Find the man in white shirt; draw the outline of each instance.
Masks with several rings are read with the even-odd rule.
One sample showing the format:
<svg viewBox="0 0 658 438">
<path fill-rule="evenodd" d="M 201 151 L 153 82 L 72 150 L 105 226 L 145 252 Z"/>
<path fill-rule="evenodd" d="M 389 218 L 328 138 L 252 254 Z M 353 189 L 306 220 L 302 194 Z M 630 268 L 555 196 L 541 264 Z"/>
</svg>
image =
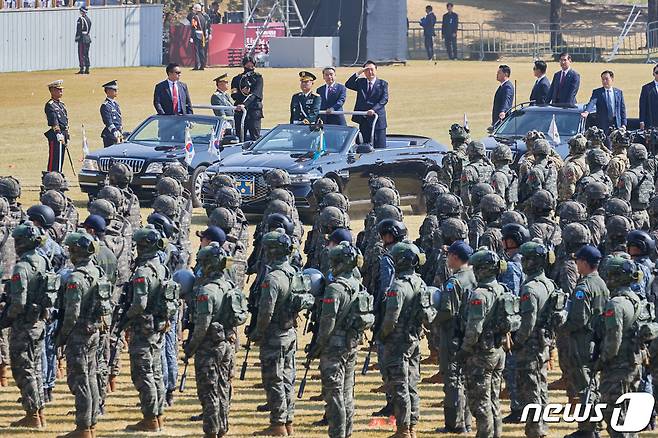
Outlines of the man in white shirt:
<svg viewBox="0 0 658 438">
<path fill-rule="evenodd" d="M 171 63 L 166 66 L 167 79 L 157 84 L 154 90 L 154 99 L 153 103 L 157 114 L 169 115 L 193 114 L 191 101 L 187 86 L 185 83 L 180 82 L 181 69 L 179 64 Z"/>
<path fill-rule="evenodd" d="M 593 90 L 591 98 L 584 111 L 580 114 L 586 119 L 590 113 L 596 113 L 597 118 L 596 125 L 608 135 L 612 130 L 620 128 L 625 128 L 627 124 L 625 103 L 622 91 L 613 87 L 614 79 L 614 73 L 609 70 L 605 70 L 601 74 L 602 87 Z"/>
<path fill-rule="evenodd" d="M 536 79 L 535 83 L 531 92 L 530 99 L 536 105 L 540 105 L 548 103 L 550 99 L 549 94 L 550 86 L 550 82 L 546 76 L 547 65 L 545 61 L 541 60 L 534 61 L 533 70 L 533 74 Z"/>
</svg>

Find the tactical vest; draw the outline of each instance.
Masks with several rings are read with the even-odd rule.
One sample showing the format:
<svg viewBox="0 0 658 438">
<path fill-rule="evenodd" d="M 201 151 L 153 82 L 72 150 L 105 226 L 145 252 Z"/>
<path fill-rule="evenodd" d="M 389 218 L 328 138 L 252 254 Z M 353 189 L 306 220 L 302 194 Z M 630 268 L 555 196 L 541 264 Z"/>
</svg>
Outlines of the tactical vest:
<svg viewBox="0 0 658 438">
<path fill-rule="evenodd" d="M 103 333 L 110 327 L 113 308 L 111 301 L 112 295 L 112 285 L 104 277 L 104 273 L 100 267 L 96 266 L 98 277 L 84 267 L 77 268 L 74 272 L 78 272 L 82 274 L 89 287 L 82 294 L 80 308 L 80 315 L 74 327 L 85 328 L 89 326 L 98 327 Z"/>
<path fill-rule="evenodd" d="M 283 330 L 287 330 L 295 326 L 297 315 L 300 311 L 312 308 L 315 302 L 315 298 L 310 292 L 310 280 L 294 270 L 291 266 L 285 266 L 279 269 L 273 270 L 269 274 L 281 278 L 285 278 L 288 285 L 287 289 L 281 292 L 281 294 L 277 299 L 272 316 L 271 323 L 276 324 Z"/>
<path fill-rule="evenodd" d="M 653 176 L 647 171 L 643 169 L 639 170 L 639 172 L 637 167 L 627 170 L 635 176 L 637 183 L 633 187 L 631 193 L 631 205 L 634 210 L 641 210 L 646 209 L 654 193 L 654 187 Z"/>
<path fill-rule="evenodd" d="M 330 336 L 344 338 L 351 334 L 354 339 L 359 340 L 365 331 L 371 328 L 374 324 L 375 319 L 374 314 L 374 297 L 362 286 L 356 291 L 348 279 L 339 276 L 335 278 L 335 282 L 343 287 L 346 300 L 343 308 L 339 310 L 334 329 Z"/>
<path fill-rule="evenodd" d="M 499 192 L 506 202 L 507 205 L 510 206 L 518 202 L 519 198 L 519 182 L 517 174 L 510 167 L 505 169 L 498 169 L 493 172 L 491 181 L 491 185 Z M 504 182 L 504 191 L 500 190 L 500 187 L 497 187 L 497 178 L 501 178 Z"/>
<path fill-rule="evenodd" d="M 170 275 L 166 266 L 162 265 L 165 272 L 163 277 L 157 269 L 150 261 L 140 266 L 148 268 L 152 271 L 155 277 L 159 281 L 158 286 L 150 289 L 145 313 L 153 315 L 156 320 L 164 322 L 169 320 L 177 313 L 179 302 L 180 288 L 179 284 L 170 279 Z"/>
</svg>

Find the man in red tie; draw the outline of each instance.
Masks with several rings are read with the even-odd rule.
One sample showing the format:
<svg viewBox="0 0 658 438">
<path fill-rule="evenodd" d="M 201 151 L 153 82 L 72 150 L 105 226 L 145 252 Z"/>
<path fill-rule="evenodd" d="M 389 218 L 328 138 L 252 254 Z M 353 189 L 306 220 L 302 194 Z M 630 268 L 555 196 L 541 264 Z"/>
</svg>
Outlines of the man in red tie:
<svg viewBox="0 0 658 438">
<path fill-rule="evenodd" d="M 157 114 L 168 115 L 193 114 L 192 107 L 189 91 L 186 84 L 180 81 L 181 69 L 179 64 L 171 63 L 166 66 L 167 79 L 159 83 L 155 86 L 153 103 Z"/>
<path fill-rule="evenodd" d="M 576 105 L 576 96 L 578 92 L 580 83 L 580 76 L 576 71 L 571 68 L 572 60 L 570 53 L 565 52 L 560 55 L 560 61 L 561 70 L 555 73 L 549 90 L 550 104 L 571 105 Z"/>
</svg>

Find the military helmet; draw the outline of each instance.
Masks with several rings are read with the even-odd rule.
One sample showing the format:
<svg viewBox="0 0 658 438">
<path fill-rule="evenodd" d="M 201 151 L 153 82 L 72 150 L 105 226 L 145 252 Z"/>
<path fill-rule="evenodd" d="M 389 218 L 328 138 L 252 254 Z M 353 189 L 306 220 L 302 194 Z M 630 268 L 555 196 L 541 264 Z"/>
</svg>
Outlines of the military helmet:
<svg viewBox="0 0 658 438">
<path fill-rule="evenodd" d="M 629 161 L 631 165 L 637 165 L 641 163 L 648 158 L 648 153 L 646 147 L 641 144 L 635 143 L 630 145 L 628 149 L 627 154 Z"/>
<path fill-rule="evenodd" d="M 271 260 L 287 256 L 292 253 L 293 245 L 291 238 L 281 229 L 268 232 L 263 236 L 262 241 L 263 248 L 270 259 Z"/>
<path fill-rule="evenodd" d="M 170 177 L 175 179 L 180 182 L 183 186 L 188 183 L 189 179 L 188 169 L 179 162 L 173 162 L 166 165 L 163 169 L 162 176 Z"/>
<path fill-rule="evenodd" d="M 496 147 L 492 152 L 491 157 L 492 162 L 508 162 L 510 163 L 514 161 L 514 157 L 511 148 L 507 145 L 503 143 L 499 143 Z"/>
<path fill-rule="evenodd" d="M 532 154 L 535 156 L 544 157 L 550 155 L 551 149 L 550 143 L 544 139 L 540 139 L 535 141 L 532 148 Z"/>
<path fill-rule="evenodd" d="M 375 207 L 386 205 L 392 205 L 399 206 L 399 193 L 394 189 L 386 187 L 382 187 L 376 191 L 372 198 L 372 202 Z"/>
<path fill-rule="evenodd" d="M 123 194 L 120 189 L 114 186 L 108 186 L 106 185 L 98 192 L 97 197 L 99 199 L 104 199 L 110 201 L 114 206 L 118 212 L 123 212 L 125 207 L 125 198 Z"/>
<path fill-rule="evenodd" d="M 609 187 L 605 184 L 597 181 L 592 181 L 586 185 L 583 189 L 583 196 L 585 200 L 590 201 L 599 201 L 608 199 L 610 195 L 610 191 Z"/>
<path fill-rule="evenodd" d="M 205 276 L 212 273 L 218 273 L 222 271 L 226 268 L 227 263 L 230 259 L 226 253 L 219 244 L 218 242 L 211 242 L 210 244 L 200 249 L 197 254 L 196 258 L 197 262 L 201 267 L 201 270 Z"/>
<path fill-rule="evenodd" d="M 481 198 L 479 205 L 479 208 L 483 215 L 486 221 L 497 219 L 507 208 L 506 204 L 504 200 L 500 195 L 496 194 L 488 194 Z"/>
<path fill-rule="evenodd" d="M 622 147 L 626 147 L 626 148 L 630 146 L 631 138 L 630 134 L 624 129 L 616 129 L 610 133 L 610 140 L 614 148 L 615 146 Z"/>
<path fill-rule="evenodd" d="M 604 208 L 606 218 L 612 216 L 617 215 L 622 216 L 627 218 L 631 218 L 632 214 L 632 208 L 628 202 L 620 198 L 612 197 L 606 201 Z"/>
<path fill-rule="evenodd" d="M 485 248 L 481 248 L 474 252 L 469 259 L 469 263 L 473 268 L 473 272 L 478 282 L 485 280 L 494 279 L 502 272 L 507 269 L 504 263 L 496 253 Z"/>
<path fill-rule="evenodd" d="M 562 240 L 568 253 L 575 253 L 581 246 L 589 244 L 593 238 L 588 227 L 580 223 L 573 222 L 565 226 L 562 231 Z"/>
<path fill-rule="evenodd" d="M 468 228 L 466 224 L 463 220 L 454 217 L 450 217 L 441 221 L 440 226 L 441 236 L 444 244 L 450 244 L 455 241 L 459 240 L 463 240 L 467 238 L 468 234 Z"/>
<path fill-rule="evenodd" d="M 295 228 L 294 224 L 291 219 L 287 216 L 283 214 L 279 213 L 272 213 L 267 215 L 266 222 L 267 228 L 266 226 L 267 231 L 270 231 L 278 229 L 283 229 L 287 235 L 292 236 Z"/>
<path fill-rule="evenodd" d="M 607 237 L 613 242 L 619 243 L 624 242 L 628 234 L 634 227 L 634 225 L 629 218 L 623 216 L 617 215 L 613 215 L 606 219 L 605 223 L 607 231 Z"/>
<path fill-rule="evenodd" d="M 319 216 L 320 222 L 320 226 L 323 231 L 323 234 L 330 234 L 334 229 L 339 228 L 345 228 L 349 226 L 349 223 L 346 223 L 345 217 L 345 213 L 338 208 L 329 206 L 322 209 Z"/>
<path fill-rule="evenodd" d="M 7 200 L 11 202 L 21 196 L 21 186 L 19 181 L 15 178 L 11 176 L 5 177 L 0 177 L 0 196 L 7 198 Z"/>
<path fill-rule="evenodd" d="M 105 199 L 96 199 L 89 204 L 88 209 L 89 213 L 93 215 L 97 215 L 101 217 L 108 222 L 115 218 L 116 214 L 116 209 L 113 204 L 109 201 Z"/>
<path fill-rule="evenodd" d="M 530 199 L 530 206 L 534 212 L 543 213 L 548 213 L 555 209 L 556 203 L 554 196 L 550 192 L 546 190 L 540 189 L 533 194 Z"/>
<path fill-rule="evenodd" d="M 65 209 L 67 205 L 67 201 L 65 197 L 62 193 L 58 191 L 53 189 L 49 189 L 43 193 L 40 197 L 40 202 L 45 205 L 49 206 L 54 212 L 56 216 L 60 216 Z"/>
<path fill-rule="evenodd" d="M 108 172 L 108 177 L 110 184 L 122 188 L 126 188 L 132 181 L 133 177 L 133 173 L 130 167 L 123 163 L 115 162 L 111 166 Z"/>
<path fill-rule="evenodd" d="M 331 269 L 334 274 L 338 274 L 346 272 L 350 272 L 359 264 L 360 256 L 359 250 L 349 242 L 344 241 L 329 250 L 328 254 L 329 262 Z"/>
<path fill-rule="evenodd" d="M 519 248 L 519 252 L 522 256 L 522 265 L 523 271 L 527 274 L 531 274 L 539 272 L 545 269 L 548 261 L 549 251 L 542 243 L 534 241 L 529 241 L 522 244 Z"/>
<path fill-rule="evenodd" d="M 235 187 L 236 183 L 235 179 L 232 175 L 226 174 L 216 173 L 218 174 L 213 175 L 210 181 L 210 187 L 213 193 L 215 193 L 222 187 Z"/>
<path fill-rule="evenodd" d="M 181 288 L 180 293 L 180 297 L 185 298 L 192 297 L 193 290 L 196 279 L 194 272 L 190 269 L 180 269 L 175 271 L 171 279 L 178 284 Z"/>
<path fill-rule="evenodd" d="M 399 221 L 403 221 L 403 215 L 402 211 L 399 206 L 388 205 L 384 205 L 376 208 L 375 209 L 376 224 L 385 219 L 393 219 Z"/>
<path fill-rule="evenodd" d="M 582 134 L 579 133 L 569 139 L 568 143 L 569 147 L 569 153 L 573 155 L 578 154 L 582 154 L 586 151 L 587 145 L 587 141 L 586 137 Z"/>
<path fill-rule="evenodd" d="M 611 291 L 620 287 L 627 287 L 641 279 L 641 271 L 635 262 L 625 257 L 614 255 L 614 256 L 605 257 L 601 271 L 604 275 L 604 278 Z"/>
<path fill-rule="evenodd" d="M 152 225 L 149 224 L 135 231 L 134 232 L 132 238 L 136 244 L 138 256 L 142 258 L 151 258 L 155 256 L 157 252 L 165 249 L 167 245 L 167 239 L 162 237 L 161 233 Z"/>
<path fill-rule="evenodd" d="M 229 234 L 235 226 L 236 222 L 236 217 L 234 212 L 226 208 L 222 207 L 216 207 L 211 213 L 208 223 L 210 225 L 216 226 L 222 229 L 225 233 Z"/>
<path fill-rule="evenodd" d="M 233 187 L 222 187 L 216 192 L 215 197 L 218 206 L 228 208 L 234 210 L 240 207 L 242 201 L 240 193 Z"/>
<path fill-rule="evenodd" d="M 322 199 L 319 205 L 321 209 L 328 206 L 332 206 L 340 209 L 341 211 L 348 212 L 349 208 L 349 201 L 346 196 L 341 193 L 327 193 Z"/>
<path fill-rule="evenodd" d="M 273 200 L 269 201 L 265 210 L 265 216 L 274 213 L 278 213 L 283 214 L 287 216 L 292 217 L 293 209 L 290 205 L 285 202 L 281 200 Z"/>
<path fill-rule="evenodd" d="M 646 232 L 642 230 L 634 230 L 627 234 L 626 241 L 627 247 L 633 246 L 637 248 L 642 252 L 638 255 L 645 256 L 654 256 L 656 249 L 656 244 L 653 238 Z"/>
<path fill-rule="evenodd" d="M 400 241 L 404 239 L 407 235 L 407 228 L 403 222 L 392 219 L 384 219 L 377 224 L 377 231 L 380 236 L 384 236 L 385 234 L 389 234 L 393 237 L 395 241 Z"/>
<path fill-rule="evenodd" d="M 486 148 L 482 142 L 478 141 L 471 141 L 467 146 L 466 150 L 467 156 L 471 159 L 479 157 L 486 157 Z"/>
<path fill-rule="evenodd" d="M 452 141 L 467 141 L 470 137 L 470 131 L 467 127 L 456 124 L 452 124 L 449 130 L 449 134 Z"/>
<path fill-rule="evenodd" d="M 422 188 L 426 203 L 432 206 L 432 209 L 435 205 L 435 201 L 438 195 L 444 193 L 449 193 L 449 188 L 445 185 L 439 182 L 425 182 Z"/>
<path fill-rule="evenodd" d="M 31 221 L 26 221 L 17 226 L 12 232 L 12 237 L 14 238 L 14 242 L 16 253 L 20 256 L 27 251 L 32 250 L 43 244 L 45 237 L 38 228 Z"/>
<path fill-rule="evenodd" d="M 393 189 L 396 189 L 394 181 L 388 177 L 383 177 L 374 175 L 370 175 L 368 182 L 370 193 L 371 199 L 377 191 L 381 188 L 385 187 Z"/>
<path fill-rule="evenodd" d="M 425 256 L 416 245 L 408 241 L 403 241 L 395 244 L 390 250 L 390 254 L 394 264 L 396 272 L 401 272 L 410 270 L 422 265 L 425 263 Z"/>
<path fill-rule="evenodd" d="M 513 240 L 517 245 L 517 247 L 529 241 L 531 237 L 528 229 L 524 226 L 520 224 L 516 223 L 510 223 L 505 225 L 501 229 L 502 239 L 506 239 Z"/>
<path fill-rule="evenodd" d="M 0 196 L 0 219 L 2 219 L 7 216 L 10 212 L 10 208 L 9 203 L 5 197 Z"/>
<path fill-rule="evenodd" d="M 176 226 L 168 216 L 155 212 L 148 216 L 147 223 L 153 225 L 162 235 L 168 239 L 171 239 L 178 231 Z"/>
<path fill-rule="evenodd" d="M 463 204 L 461 198 L 452 193 L 442 193 L 437 195 L 435 202 L 436 212 L 437 210 L 437 215 L 444 217 L 452 217 L 461 215 Z"/>
<path fill-rule="evenodd" d="M 546 137 L 544 133 L 540 131 L 534 130 L 530 130 L 532 131 L 527 132 L 523 139 L 527 146 L 533 146 L 536 141 L 540 139 L 545 139 Z"/>
<path fill-rule="evenodd" d="M 483 183 L 478 183 L 473 185 L 470 189 L 471 205 L 477 207 L 478 207 L 481 200 L 484 196 L 495 193 L 495 191 L 491 185 L 492 184 L 481 182 Z"/>
<path fill-rule="evenodd" d="M 75 263 L 82 261 L 89 260 L 92 256 L 98 252 L 99 245 L 97 241 L 83 229 L 80 229 L 67 235 L 63 242 L 68 248 L 72 261 Z"/>
<path fill-rule="evenodd" d="M 178 197 L 182 196 L 183 192 L 183 188 L 179 181 L 173 178 L 169 177 L 162 177 L 157 180 L 156 186 L 156 190 L 159 195 L 166 195 L 174 197 Z"/>
<path fill-rule="evenodd" d="M 61 192 L 67 191 L 69 189 L 67 180 L 63 174 L 58 172 L 45 172 L 42 177 L 42 191 L 55 190 Z"/>
<path fill-rule="evenodd" d="M 606 136 L 604 131 L 596 126 L 592 126 L 585 131 L 585 136 L 590 143 L 592 147 L 599 147 L 604 144 Z"/>
<path fill-rule="evenodd" d="M 154 212 L 162 214 L 168 217 L 173 220 L 178 217 L 179 213 L 179 205 L 176 199 L 170 196 L 166 195 L 160 195 L 155 198 L 152 205 Z"/>
<path fill-rule="evenodd" d="M 578 222 L 584 222 L 588 216 L 586 206 L 581 203 L 576 201 L 568 200 L 559 205 L 558 214 L 560 221 L 560 225 L 564 226 L 571 223 Z"/>
<path fill-rule="evenodd" d="M 276 188 L 269 192 L 268 197 L 268 201 L 278 200 L 284 202 L 290 206 L 294 206 L 294 197 L 290 191 L 286 189 L 282 188 Z"/>
<path fill-rule="evenodd" d="M 317 298 L 322 298 L 324 291 L 326 280 L 322 272 L 317 269 L 313 268 L 307 268 L 302 271 L 304 276 L 310 280 L 311 287 L 310 287 L 312 295 Z"/>
<path fill-rule="evenodd" d="M 600 168 L 604 169 L 608 166 L 610 159 L 609 155 L 601 149 L 592 149 L 587 152 L 586 157 L 586 162 L 590 168 Z"/>
<path fill-rule="evenodd" d="M 36 224 L 40 224 L 43 228 L 47 229 L 51 228 L 54 224 L 56 220 L 55 213 L 52 208 L 46 205 L 40 204 L 29 207 L 26 213 L 29 219 L 29 220 Z"/>
<path fill-rule="evenodd" d="M 502 213 L 500 218 L 500 222 L 502 226 L 509 224 L 519 224 L 527 227 L 528 223 L 527 218 L 524 213 L 514 210 L 509 210 Z"/>
<path fill-rule="evenodd" d="M 338 185 L 334 179 L 323 177 L 313 182 L 312 189 L 315 198 L 319 203 L 325 195 L 329 193 L 335 193 L 340 191 Z"/>
<path fill-rule="evenodd" d="M 277 168 L 267 171 L 264 175 L 265 182 L 272 188 L 279 188 L 288 186 L 291 184 L 290 175 L 286 170 Z"/>
</svg>

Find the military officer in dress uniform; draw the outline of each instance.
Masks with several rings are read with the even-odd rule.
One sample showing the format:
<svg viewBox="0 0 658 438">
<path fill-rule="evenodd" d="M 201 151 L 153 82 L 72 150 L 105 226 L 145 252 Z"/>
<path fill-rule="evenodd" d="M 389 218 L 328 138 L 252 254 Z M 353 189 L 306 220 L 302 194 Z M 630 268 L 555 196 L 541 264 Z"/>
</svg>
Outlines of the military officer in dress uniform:
<svg viewBox="0 0 658 438">
<path fill-rule="evenodd" d="M 45 106 L 45 112 L 49 129 L 44 134 L 48 140 L 49 150 L 49 156 L 47 168 L 48 172 L 56 171 L 62 173 L 64 154 L 69 139 L 68 126 L 68 118 L 66 106 L 61 100 L 63 93 L 63 80 L 57 80 L 48 84 L 51 97 Z"/>
<path fill-rule="evenodd" d="M 299 72 L 300 80 L 300 86 L 301 92 L 294 94 L 291 99 L 290 110 L 290 124 L 315 124 L 318 118 L 321 105 L 321 96 L 312 91 L 313 84 L 317 77 L 313 73 L 306 71 Z"/>
<path fill-rule="evenodd" d="M 118 93 L 118 82 L 114 80 L 103 85 L 106 96 L 105 100 L 100 107 L 100 114 L 105 127 L 100 135 L 103 140 L 104 148 L 123 141 L 122 128 L 122 118 L 121 109 L 117 101 L 115 100 Z"/>
<path fill-rule="evenodd" d="M 245 130 L 245 134 L 248 132 L 252 140 L 256 140 L 260 137 L 261 121 L 263 117 L 263 78 L 261 74 L 255 71 L 255 60 L 250 56 L 245 56 L 242 61 L 244 72 L 232 78 L 231 85 L 231 96 L 236 105 L 235 120 L 235 127 L 241 126 L 242 119 L 246 111 Z"/>
<path fill-rule="evenodd" d="M 79 71 L 75 74 L 89 74 L 90 63 L 89 56 L 89 51 L 91 43 L 90 31 L 92 22 L 87 15 L 88 10 L 87 6 L 84 5 L 79 8 L 80 16 L 77 20 L 76 25 L 75 41 L 78 47 Z"/>
<path fill-rule="evenodd" d="M 216 85 L 216 90 L 211 97 L 211 105 L 226 106 L 234 107 L 234 105 L 228 92 L 229 88 L 228 75 L 225 73 L 213 79 Z M 213 111 L 216 116 L 221 117 L 234 117 L 234 109 L 215 109 Z"/>
</svg>

